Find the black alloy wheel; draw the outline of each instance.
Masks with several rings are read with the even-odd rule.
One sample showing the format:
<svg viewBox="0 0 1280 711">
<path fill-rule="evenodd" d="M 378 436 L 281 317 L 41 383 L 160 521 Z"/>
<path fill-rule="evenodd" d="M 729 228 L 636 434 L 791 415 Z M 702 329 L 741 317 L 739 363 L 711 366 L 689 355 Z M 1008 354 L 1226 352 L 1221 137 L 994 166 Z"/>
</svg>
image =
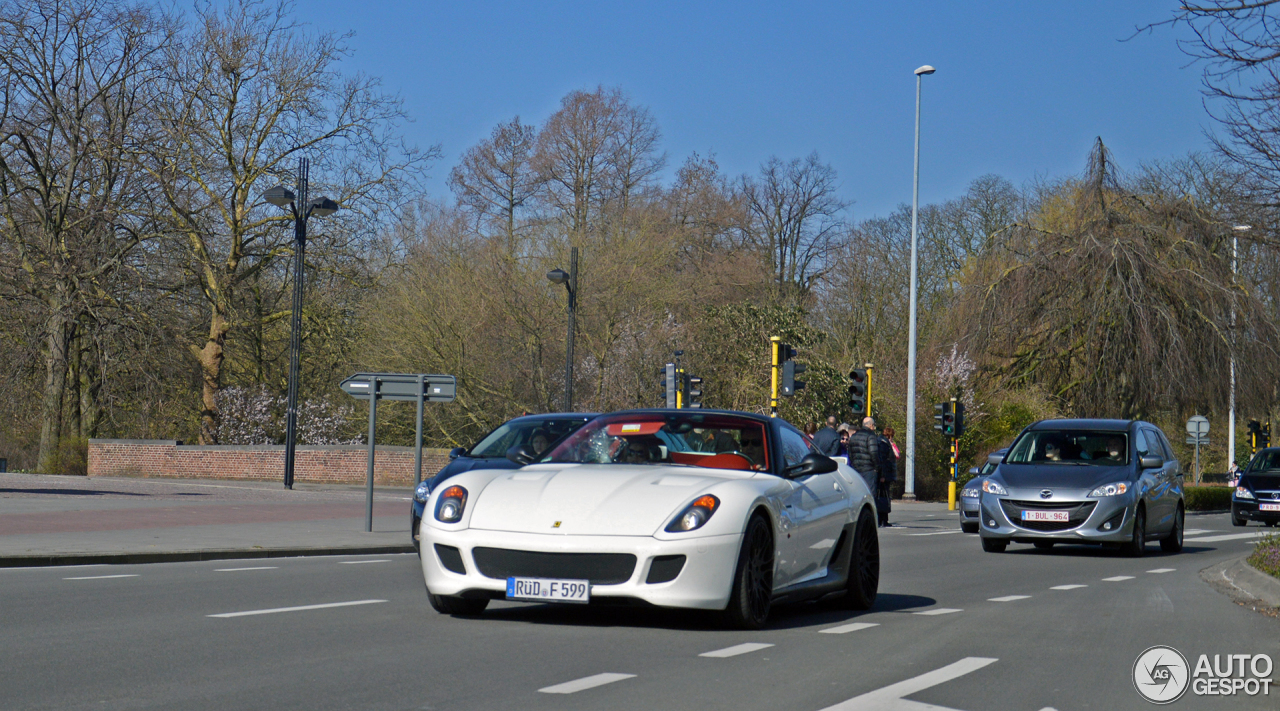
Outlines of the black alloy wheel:
<svg viewBox="0 0 1280 711">
<path fill-rule="evenodd" d="M 753 516 L 748 523 L 743 538 L 728 606 L 725 611 L 726 621 L 729 626 L 740 629 L 761 629 L 767 621 L 772 601 L 775 550 L 771 526 L 763 516 Z"/>
<path fill-rule="evenodd" d="M 1055 543 L 1054 541 L 1036 541 L 1032 544 L 1038 549 L 1042 549 L 1045 550 L 1054 548 Z"/>
<path fill-rule="evenodd" d="M 1183 505 L 1179 502 L 1176 513 L 1173 530 L 1164 538 L 1160 542 L 1162 550 L 1166 552 L 1175 553 L 1180 552 L 1183 548 L 1183 543 L 1185 524 L 1185 514 Z"/>
<path fill-rule="evenodd" d="M 854 541 L 851 549 L 848 570 L 846 605 L 854 610 L 866 610 L 873 606 L 877 596 L 880 570 L 880 557 L 877 526 L 871 511 L 864 508 L 855 527 Z"/>
<path fill-rule="evenodd" d="M 1145 528 L 1146 518 L 1145 509 L 1139 507 L 1136 511 L 1134 518 L 1133 533 L 1129 542 L 1123 545 L 1122 550 L 1123 555 L 1127 557 L 1137 558 L 1142 557 L 1145 553 L 1146 542 L 1145 537 L 1146 532 Z"/>
<path fill-rule="evenodd" d="M 1009 541 L 987 538 L 981 538 L 982 548 L 986 552 L 1000 553 L 1005 551 Z"/>
</svg>

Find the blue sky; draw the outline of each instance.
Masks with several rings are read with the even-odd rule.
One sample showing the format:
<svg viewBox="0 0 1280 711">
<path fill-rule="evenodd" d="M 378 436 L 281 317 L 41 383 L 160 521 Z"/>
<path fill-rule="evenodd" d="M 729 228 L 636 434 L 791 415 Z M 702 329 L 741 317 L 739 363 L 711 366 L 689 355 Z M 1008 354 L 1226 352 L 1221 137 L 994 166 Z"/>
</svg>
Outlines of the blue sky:
<svg viewBox="0 0 1280 711">
<path fill-rule="evenodd" d="M 541 123 L 569 90 L 618 85 L 653 112 L 663 133 L 669 176 L 690 153 L 713 154 L 729 175 L 753 172 L 772 154 L 788 160 L 815 151 L 836 168 L 854 219 L 882 215 L 910 199 L 915 67 L 932 63 L 939 71 L 924 81 L 921 200 L 926 203 L 954 197 L 975 177 L 994 172 L 1020 184 L 1030 179 L 1079 173 L 1094 137 L 1102 136 L 1123 168 L 1208 148 L 1204 132 L 1212 127 L 1201 103 L 1199 71 L 1175 45 L 1186 30 L 1165 28 L 1127 40 L 1139 25 L 1168 18 L 1175 1 L 1038 0 L 1015 2 L 606 2 L 343 2 L 308 0 L 298 5 L 298 16 L 318 29 L 355 32 L 348 68 L 383 77 L 386 88 L 401 94 L 414 121 L 405 130 L 420 147 L 440 143 L 445 157 L 431 170 L 430 192 L 447 196 L 447 174 L 462 151 L 486 136 L 495 124 L 518 114 L 525 122 Z"/>
</svg>

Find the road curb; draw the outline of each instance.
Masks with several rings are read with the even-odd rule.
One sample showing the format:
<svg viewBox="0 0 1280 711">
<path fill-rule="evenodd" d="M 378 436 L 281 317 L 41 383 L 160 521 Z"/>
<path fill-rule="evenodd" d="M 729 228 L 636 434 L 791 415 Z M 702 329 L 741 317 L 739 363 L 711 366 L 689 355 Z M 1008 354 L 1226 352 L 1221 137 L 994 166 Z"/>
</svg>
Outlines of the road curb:
<svg viewBox="0 0 1280 711">
<path fill-rule="evenodd" d="M 202 561 L 238 559 L 257 559 L 291 557 L 400 554 L 416 552 L 412 544 L 395 545 L 338 547 L 320 548 L 314 547 L 204 550 L 127 553 L 82 553 L 10 556 L 0 557 L 0 568 L 65 566 L 106 564 L 115 565 Z"/>
<path fill-rule="evenodd" d="M 1202 578 L 1218 589 L 1235 598 L 1247 598 L 1253 601 L 1257 601 L 1271 607 L 1280 608 L 1280 581 L 1257 570 L 1248 564 L 1245 558 L 1236 558 L 1208 567 L 1201 571 Z"/>
</svg>

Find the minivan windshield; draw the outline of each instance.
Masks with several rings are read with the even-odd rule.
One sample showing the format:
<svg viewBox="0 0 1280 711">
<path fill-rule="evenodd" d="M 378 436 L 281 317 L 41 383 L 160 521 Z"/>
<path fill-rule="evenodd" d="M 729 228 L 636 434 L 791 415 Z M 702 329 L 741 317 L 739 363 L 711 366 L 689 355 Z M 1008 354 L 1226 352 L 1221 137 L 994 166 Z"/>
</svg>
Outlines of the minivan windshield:
<svg viewBox="0 0 1280 711">
<path fill-rule="evenodd" d="M 1129 464 L 1128 436 L 1126 432 L 1082 430 L 1065 430 L 1037 430 L 1025 432 L 1013 446 L 1005 462 L 1012 464 L 1047 464 L 1116 466 Z"/>
<path fill-rule="evenodd" d="M 552 418 L 519 418 L 503 424 L 488 434 L 468 452 L 468 456 L 474 458 L 503 458 L 511 447 L 519 445 L 527 445 L 537 454 L 543 454 L 548 447 L 564 436 L 580 427 L 591 418 L 584 416 Z"/>
<path fill-rule="evenodd" d="M 1251 473 L 1270 472 L 1268 473 L 1280 472 L 1280 450 L 1264 450 L 1257 453 L 1247 467 L 1247 471 Z"/>
</svg>

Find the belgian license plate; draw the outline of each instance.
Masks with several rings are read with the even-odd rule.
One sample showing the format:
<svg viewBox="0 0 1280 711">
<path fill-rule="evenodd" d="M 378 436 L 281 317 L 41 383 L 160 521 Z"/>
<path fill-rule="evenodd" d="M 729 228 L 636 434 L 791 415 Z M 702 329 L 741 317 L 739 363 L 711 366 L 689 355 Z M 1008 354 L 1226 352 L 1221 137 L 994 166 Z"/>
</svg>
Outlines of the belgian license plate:
<svg viewBox="0 0 1280 711">
<path fill-rule="evenodd" d="M 1022 521 L 1069 522 L 1069 512 L 1065 511 L 1024 510 L 1022 510 Z"/>
<path fill-rule="evenodd" d="M 507 581 L 506 598 L 514 600 L 527 600 L 551 602 L 582 603 L 589 603 L 589 581 L 516 577 L 509 577 Z"/>
<path fill-rule="evenodd" d="M 1280 503 L 1259 503 L 1259 511 L 1275 511 L 1280 512 Z"/>
</svg>

